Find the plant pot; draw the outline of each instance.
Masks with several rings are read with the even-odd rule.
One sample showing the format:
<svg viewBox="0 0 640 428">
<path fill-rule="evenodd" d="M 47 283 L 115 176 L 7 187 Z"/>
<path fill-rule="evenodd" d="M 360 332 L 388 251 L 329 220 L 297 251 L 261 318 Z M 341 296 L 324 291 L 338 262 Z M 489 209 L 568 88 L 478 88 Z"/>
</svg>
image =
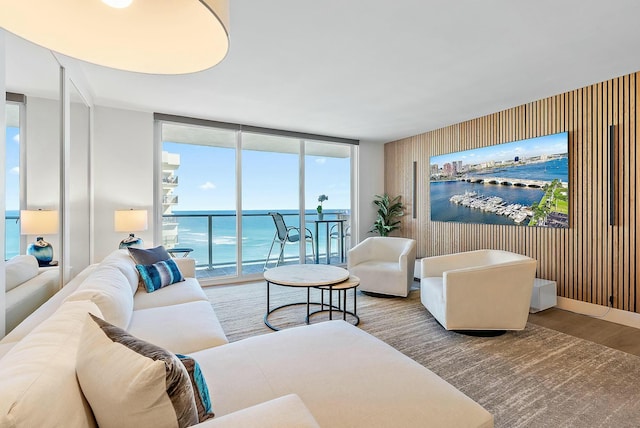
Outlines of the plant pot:
<svg viewBox="0 0 640 428">
<path fill-rule="evenodd" d="M 322 221 L 324 216 L 324 214 L 322 213 L 318 213 L 318 220 Z"/>
</svg>

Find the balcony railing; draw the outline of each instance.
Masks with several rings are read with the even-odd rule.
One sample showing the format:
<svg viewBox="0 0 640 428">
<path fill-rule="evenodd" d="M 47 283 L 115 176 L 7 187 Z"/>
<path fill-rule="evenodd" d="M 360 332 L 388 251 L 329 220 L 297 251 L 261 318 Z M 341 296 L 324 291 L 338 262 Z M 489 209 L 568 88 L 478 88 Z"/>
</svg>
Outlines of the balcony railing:
<svg viewBox="0 0 640 428">
<path fill-rule="evenodd" d="M 177 204 L 178 202 L 178 195 L 164 195 L 163 198 L 163 204 Z"/>
<path fill-rule="evenodd" d="M 194 250 L 188 255 L 196 259 L 196 265 L 199 269 L 220 270 L 216 275 L 223 275 L 223 269 L 233 275 L 238 264 L 237 257 L 238 248 L 236 222 L 237 213 L 198 214 L 174 214 L 163 216 L 163 222 L 178 222 L 178 240 L 173 247 L 190 248 Z M 275 234 L 275 226 L 271 217 L 264 212 L 257 213 L 245 212 L 242 216 L 242 273 L 261 272 Z M 321 262 L 326 262 L 327 246 L 326 228 L 319 228 L 318 250 Z M 299 247 L 295 245 L 285 245 L 284 261 L 293 262 L 299 260 Z M 281 212 L 288 226 L 299 227 L 299 214 Z M 325 211 L 324 219 L 334 219 L 344 215 L 344 211 Z M 338 261 L 338 243 L 334 240 L 330 243 L 331 254 L 335 253 L 331 263 Z M 308 263 L 314 263 L 310 244 L 305 251 Z M 280 248 L 276 241 L 270 261 L 275 261 Z M 316 212 L 311 210 L 304 214 L 307 220 L 317 219 Z M 315 234 L 313 225 L 307 224 L 310 231 Z"/>
</svg>

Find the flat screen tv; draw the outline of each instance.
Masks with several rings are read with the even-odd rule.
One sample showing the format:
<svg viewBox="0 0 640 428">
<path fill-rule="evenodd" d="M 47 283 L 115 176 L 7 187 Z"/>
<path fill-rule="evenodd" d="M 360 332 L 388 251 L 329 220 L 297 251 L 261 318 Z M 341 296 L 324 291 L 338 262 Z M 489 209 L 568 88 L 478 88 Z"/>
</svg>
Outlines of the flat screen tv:
<svg viewBox="0 0 640 428">
<path fill-rule="evenodd" d="M 430 157 L 430 204 L 432 221 L 532 226 L 556 228 L 569 228 L 568 185 L 568 132 L 556 134 L 459 152 Z"/>
</svg>

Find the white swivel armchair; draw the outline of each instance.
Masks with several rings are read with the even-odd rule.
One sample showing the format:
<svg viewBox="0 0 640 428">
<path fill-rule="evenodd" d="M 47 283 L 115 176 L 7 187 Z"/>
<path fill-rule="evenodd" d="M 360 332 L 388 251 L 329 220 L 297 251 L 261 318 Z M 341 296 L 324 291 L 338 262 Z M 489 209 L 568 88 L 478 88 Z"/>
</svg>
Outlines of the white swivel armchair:
<svg viewBox="0 0 640 428">
<path fill-rule="evenodd" d="M 348 251 L 347 266 L 350 273 L 360 278 L 359 290 L 372 293 L 406 297 L 413 282 L 416 252 L 416 241 L 412 239 L 393 237 L 370 237 Z"/>
<path fill-rule="evenodd" d="M 421 302 L 445 329 L 462 331 L 521 330 L 526 326 L 537 263 L 535 259 L 506 251 L 486 249 L 440 256 L 424 258 L 421 262 Z"/>
</svg>

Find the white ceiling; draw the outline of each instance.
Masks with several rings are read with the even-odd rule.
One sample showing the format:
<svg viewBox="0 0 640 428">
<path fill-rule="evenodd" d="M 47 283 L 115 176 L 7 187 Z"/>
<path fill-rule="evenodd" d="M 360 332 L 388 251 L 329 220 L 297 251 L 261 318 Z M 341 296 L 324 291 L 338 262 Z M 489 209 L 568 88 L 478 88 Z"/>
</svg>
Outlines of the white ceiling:
<svg viewBox="0 0 640 428">
<path fill-rule="evenodd" d="M 326 0 L 231 0 L 230 51 L 222 63 L 206 71 L 188 75 L 164 76 L 129 73 L 80 62 L 96 104 L 172 114 L 348 138 L 380 143 L 399 139 L 640 70 L 640 1 L 634 0 Z M 13 91 L 44 90 L 41 61 L 50 62 L 51 54 L 26 47 L 24 42 L 7 37 L 7 87 Z"/>
</svg>

